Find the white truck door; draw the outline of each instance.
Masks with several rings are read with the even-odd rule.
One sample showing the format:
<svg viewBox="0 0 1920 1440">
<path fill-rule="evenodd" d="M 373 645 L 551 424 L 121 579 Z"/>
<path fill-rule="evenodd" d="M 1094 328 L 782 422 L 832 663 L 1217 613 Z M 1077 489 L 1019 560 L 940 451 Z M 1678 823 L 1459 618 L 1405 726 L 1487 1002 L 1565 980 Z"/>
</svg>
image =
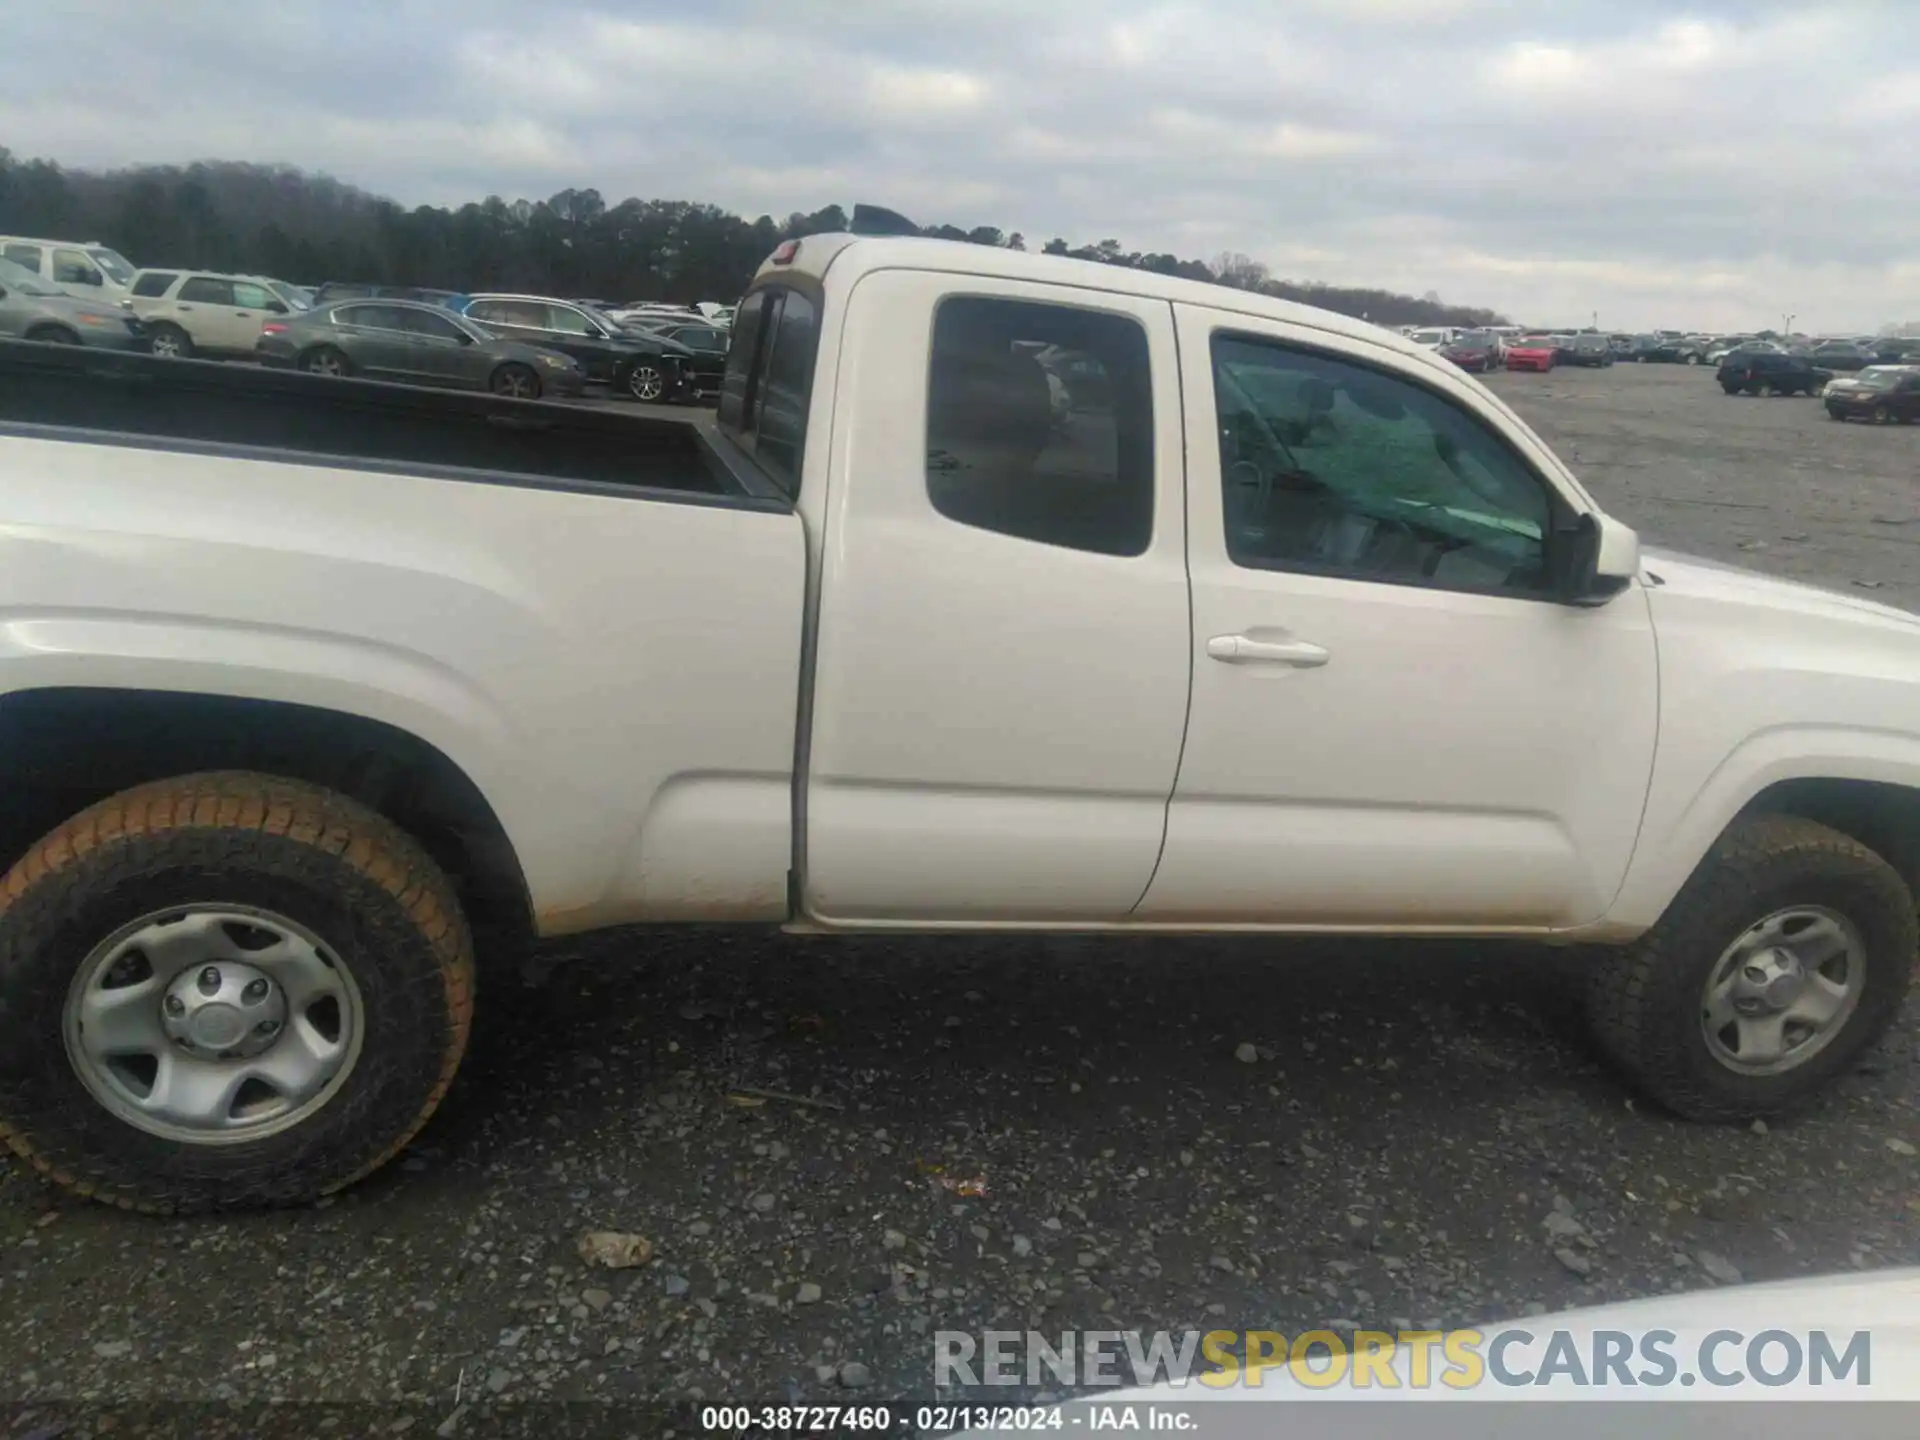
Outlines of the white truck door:
<svg viewBox="0 0 1920 1440">
<path fill-rule="evenodd" d="M 1195 644 L 1192 711 L 1161 864 L 1137 919 L 1313 927 L 1554 929 L 1598 919 L 1622 883 L 1647 793 L 1656 729 L 1657 661 L 1646 595 L 1637 585 L 1595 609 L 1558 604 L 1542 593 L 1548 531 L 1579 494 L 1552 474 L 1551 458 L 1464 382 L 1379 346 L 1313 329 L 1180 306 L 1189 453 L 1189 547 Z"/>
<path fill-rule="evenodd" d="M 1145 890 L 1159 854 L 1185 719 L 1190 671 L 1178 372 L 1170 305 L 1084 289 L 885 269 L 863 277 L 849 294 L 839 359 L 804 797 L 803 909 L 816 920 L 953 924 L 1123 921 Z"/>
</svg>

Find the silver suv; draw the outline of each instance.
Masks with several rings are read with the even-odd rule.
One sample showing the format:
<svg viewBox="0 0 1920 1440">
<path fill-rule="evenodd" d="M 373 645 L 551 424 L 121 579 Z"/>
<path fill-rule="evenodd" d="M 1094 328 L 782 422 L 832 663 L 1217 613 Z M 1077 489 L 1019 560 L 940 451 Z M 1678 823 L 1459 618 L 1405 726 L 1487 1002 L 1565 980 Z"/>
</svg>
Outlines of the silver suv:
<svg viewBox="0 0 1920 1440">
<path fill-rule="evenodd" d="M 133 278 L 129 306 L 151 332 L 153 354 L 172 357 L 252 358 L 264 321 L 290 314 L 297 307 L 279 293 L 275 283 L 264 278 L 187 270 L 142 269 Z"/>
<path fill-rule="evenodd" d="M 147 350 L 147 339 L 142 324 L 119 307 L 76 298 L 15 263 L 0 259 L 0 339 L 17 339 L 133 351 Z"/>
</svg>

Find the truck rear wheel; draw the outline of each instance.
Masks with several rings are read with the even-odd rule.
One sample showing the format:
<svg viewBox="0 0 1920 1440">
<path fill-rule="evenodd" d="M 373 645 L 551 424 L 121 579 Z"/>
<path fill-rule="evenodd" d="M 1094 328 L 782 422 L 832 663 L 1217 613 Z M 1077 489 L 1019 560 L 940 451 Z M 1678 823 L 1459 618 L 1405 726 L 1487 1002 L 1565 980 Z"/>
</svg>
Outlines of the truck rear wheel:
<svg viewBox="0 0 1920 1440">
<path fill-rule="evenodd" d="M 1723 835 L 1656 926 L 1632 946 L 1601 956 L 1588 974 L 1587 1009 L 1598 1043 L 1639 1089 L 1682 1117 L 1733 1122 L 1787 1111 L 1854 1066 L 1894 1019 L 1911 983 L 1920 937 L 1914 893 L 1891 864 L 1857 840 L 1815 822 L 1788 816 L 1760 816 L 1739 822 Z"/>
<path fill-rule="evenodd" d="M 123 1208 L 168 1214 L 311 1201 L 372 1172 L 403 1148 L 438 1107 L 463 1056 L 471 1021 L 475 969 L 469 933 L 450 882 L 420 846 L 377 813 L 328 790 L 263 775 L 229 771 L 186 776 L 124 791 L 89 808 L 38 842 L 0 882 L 0 1139 L 57 1184 Z"/>
</svg>

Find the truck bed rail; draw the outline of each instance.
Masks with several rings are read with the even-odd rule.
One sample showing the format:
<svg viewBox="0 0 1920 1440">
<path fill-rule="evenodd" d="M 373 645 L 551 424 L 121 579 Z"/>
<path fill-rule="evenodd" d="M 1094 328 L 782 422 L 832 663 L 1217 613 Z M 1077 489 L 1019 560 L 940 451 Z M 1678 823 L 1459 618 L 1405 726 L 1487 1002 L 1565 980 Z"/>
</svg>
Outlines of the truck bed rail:
<svg viewBox="0 0 1920 1440">
<path fill-rule="evenodd" d="M 213 361 L 176 359 L 20 341 L 0 341 L 0 433 L 135 447 L 244 455 L 277 461 L 428 475 L 464 480 L 614 492 L 648 498 L 777 509 L 791 508 L 788 499 L 720 432 L 706 412 L 664 416 L 616 405 L 519 399 Z"/>
</svg>

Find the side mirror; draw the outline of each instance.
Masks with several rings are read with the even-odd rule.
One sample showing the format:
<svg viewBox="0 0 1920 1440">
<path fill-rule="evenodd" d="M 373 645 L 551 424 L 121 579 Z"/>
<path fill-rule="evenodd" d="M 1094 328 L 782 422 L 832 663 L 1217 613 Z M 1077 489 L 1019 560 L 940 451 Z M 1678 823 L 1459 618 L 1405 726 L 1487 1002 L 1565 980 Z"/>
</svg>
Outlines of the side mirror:
<svg viewBox="0 0 1920 1440">
<path fill-rule="evenodd" d="M 1637 533 L 1607 516 L 1588 511 L 1552 532 L 1549 559 L 1554 597 L 1563 603 L 1581 606 L 1602 606 L 1629 586 L 1641 567 Z"/>
<path fill-rule="evenodd" d="M 275 300 L 270 302 L 263 308 L 269 313 L 280 315 L 289 314 L 288 306 L 283 302 Z"/>
</svg>

